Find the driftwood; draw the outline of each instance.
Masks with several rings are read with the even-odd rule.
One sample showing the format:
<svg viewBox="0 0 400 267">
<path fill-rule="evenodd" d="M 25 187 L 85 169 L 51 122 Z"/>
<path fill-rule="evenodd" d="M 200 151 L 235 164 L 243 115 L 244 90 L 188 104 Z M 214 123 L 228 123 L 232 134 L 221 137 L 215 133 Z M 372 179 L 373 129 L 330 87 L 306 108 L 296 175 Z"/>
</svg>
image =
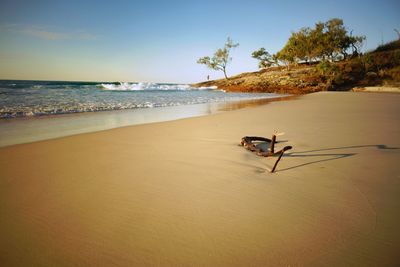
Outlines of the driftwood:
<svg viewBox="0 0 400 267">
<path fill-rule="evenodd" d="M 271 139 L 265 138 L 264 137 L 248 136 L 243 137 L 241 141 L 241 145 L 260 156 L 267 157 L 275 156 L 279 156 L 274 165 L 271 171 L 272 174 L 275 170 L 279 161 L 280 161 L 285 151 L 292 149 L 292 146 L 286 146 L 282 149 L 278 151 L 275 151 L 275 143 L 277 143 L 276 139 L 277 135 L 273 134 Z M 261 146 L 257 146 L 254 142 L 262 142 L 269 143 L 269 147 L 266 151 L 261 148 Z"/>
</svg>

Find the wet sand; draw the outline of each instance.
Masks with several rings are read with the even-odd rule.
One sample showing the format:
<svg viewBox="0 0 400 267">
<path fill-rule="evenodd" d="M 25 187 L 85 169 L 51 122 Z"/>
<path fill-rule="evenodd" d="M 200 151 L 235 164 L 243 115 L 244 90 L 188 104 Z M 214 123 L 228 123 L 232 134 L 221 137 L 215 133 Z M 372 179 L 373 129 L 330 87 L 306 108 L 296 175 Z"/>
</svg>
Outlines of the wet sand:
<svg viewBox="0 0 400 267">
<path fill-rule="evenodd" d="M 92 112 L 78 113 L 19 118 L 5 119 L 0 119 L 0 147 L 18 144 L 34 142 L 79 134 L 105 130 L 121 127 L 182 119 L 207 115 L 254 106 L 264 105 L 276 101 L 281 101 L 294 98 L 296 96 L 284 96 L 278 97 L 249 100 L 219 102 L 203 104 L 164 107 L 132 109 L 114 111 Z"/>
<path fill-rule="evenodd" d="M 399 264 L 400 236 L 400 94 L 370 94 L 350 93 L 319 93 L 303 96 L 297 99 L 188 119 L 128 127 L 0 148 L 0 264 L 6 266 L 304 266 L 395 266 Z M 272 166 L 275 159 L 258 157 L 237 145 L 244 135 L 269 136 L 275 130 L 286 132 L 278 146 L 293 145 L 293 149 L 280 161 L 276 173 L 271 174 L 266 169 Z"/>
</svg>

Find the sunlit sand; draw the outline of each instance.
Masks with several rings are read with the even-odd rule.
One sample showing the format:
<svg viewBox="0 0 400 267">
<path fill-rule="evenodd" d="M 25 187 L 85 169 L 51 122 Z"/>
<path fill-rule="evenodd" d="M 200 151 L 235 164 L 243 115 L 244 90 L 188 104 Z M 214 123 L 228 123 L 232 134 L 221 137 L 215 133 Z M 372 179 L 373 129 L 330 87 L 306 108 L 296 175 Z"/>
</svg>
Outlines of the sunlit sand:
<svg viewBox="0 0 400 267">
<path fill-rule="evenodd" d="M 50 140 L 0 148 L 0 261 L 2 266 L 394 266 L 398 263 L 400 208 L 400 94 L 332 93 L 316 93 L 291 100 L 188 119 L 126 127 Z M 293 149 L 284 156 L 273 174 L 267 171 L 276 160 L 257 156 L 238 145 L 243 135 L 269 136 L 276 130 L 287 132 L 276 146 L 292 145 Z"/>
</svg>

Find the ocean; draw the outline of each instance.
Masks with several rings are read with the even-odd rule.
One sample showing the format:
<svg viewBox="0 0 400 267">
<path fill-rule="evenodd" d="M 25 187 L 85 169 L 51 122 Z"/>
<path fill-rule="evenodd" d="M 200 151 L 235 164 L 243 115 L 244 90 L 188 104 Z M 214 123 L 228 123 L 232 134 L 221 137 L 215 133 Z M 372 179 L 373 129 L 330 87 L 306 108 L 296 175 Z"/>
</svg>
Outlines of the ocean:
<svg viewBox="0 0 400 267">
<path fill-rule="evenodd" d="M 259 104 L 283 96 L 278 94 L 256 93 L 230 93 L 214 88 L 194 88 L 186 84 L 107 82 L 75 82 L 53 81 L 24 81 L 0 80 L 0 147 L 42 140 L 133 125 L 166 121 L 206 115 L 228 110 L 240 108 L 244 105 L 250 105 Z"/>
<path fill-rule="evenodd" d="M 76 82 L 54 81 L 24 81 L 0 80 L 0 119 L 10 118 L 40 116 L 75 113 L 135 109 L 176 106 L 211 103 L 270 98 L 276 97 L 279 95 L 259 93 L 257 94 L 243 93 L 227 93 L 212 87 L 202 88 L 193 88 L 189 85 L 183 84 L 108 82 Z"/>
</svg>

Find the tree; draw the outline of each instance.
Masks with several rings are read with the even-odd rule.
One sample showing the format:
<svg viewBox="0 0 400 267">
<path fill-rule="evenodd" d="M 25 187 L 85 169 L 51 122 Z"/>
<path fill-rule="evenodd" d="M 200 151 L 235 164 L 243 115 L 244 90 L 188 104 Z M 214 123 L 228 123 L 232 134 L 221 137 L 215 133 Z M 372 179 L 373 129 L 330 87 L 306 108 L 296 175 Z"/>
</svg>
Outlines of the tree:
<svg viewBox="0 0 400 267">
<path fill-rule="evenodd" d="M 228 77 L 226 73 L 226 68 L 228 63 L 231 62 L 232 58 L 230 56 L 229 58 L 230 50 L 235 47 L 239 46 L 239 43 L 234 44 L 232 40 L 228 37 L 226 42 L 223 48 L 218 49 L 214 54 L 212 58 L 208 56 L 203 57 L 199 59 L 198 59 L 197 63 L 199 64 L 203 64 L 210 68 L 211 69 L 215 70 L 219 70 L 223 72 L 226 79 L 228 79 Z"/>
<path fill-rule="evenodd" d="M 365 36 L 353 36 L 351 30 L 349 35 L 347 30 L 345 27 L 342 19 L 335 18 L 325 22 L 323 36 L 324 34 L 323 42 L 324 44 L 323 57 L 328 57 L 332 61 L 337 59 L 341 57 L 345 59 L 349 56 L 348 51 L 351 48 L 353 56 L 358 55 L 365 39 Z"/>
<path fill-rule="evenodd" d="M 366 37 L 364 36 L 352 36 L 352 35 L 348 37 L 349 39 L 349 47 L 351 47 L 353 56 L 357 56 L 360 55 L 362 46 L 363 46 L 364 40 L 366 40 Z"/>
<path fill-rule="evenodd" d="M 322 58 L 324 61 L 325 57 L 325 46 L 326 42 L 324 30 L 325 26 L 325 24 L 321 22 L 319 22 L 315 24 L 315 28 L 311 30 L 309 38 L 310 38 L 310 43 L 312 47 L 311 50 L 311 58 L 318 61 Z"/>
<path fill-rule="evenodd" d="M 338 58 L 339 53 L 343 53 L 343 57 L 346 57 L 345 51 L 349 48 L 349 45 L 347 31 L 344 26 L 343 20 L 336 18 L 330 20 L 325 23 L 325 39 L 324 37 L 325 45 L 325 55 L 332 61 Z"/>
<path fill-rule="evenodd" d="M 298 32 L 292 32 L 292 33 L 286 44 L 283 48 L 278 54 L 279 58 L 287 61 L 290 63 L 296 63 L 302 61 L 309 62 L 312 57 L 312 53 L 313 45 L 311 42 L 311 28 L 303 28 Z"/>
<path fill-rule="evenodd" d="M 252 53 L 252 57 L 259 60 L 259 65 L 258 65 L 260 69 L 263 68 L 267 68 L 273 65 L 274 64 L 276 64 L 276 59 L 268 52 L 263 47 L 258 50 L 257 50 Z"/>
<path fill-rule="evenodd" d="M 400 39 L 400 31 L 398 29 L 394 29 L 394 30 L 397 34 L 398 36 L 399 41 Z"/>
<path fill-rule="evenodd" d="M 311 37 L 312 29 L 308 27 L 304 28 L 301 28 L 299 32 L 292 34 L 292 38 L 294 39 L 294 44 L 297 58 L 302 61 L 308 62 L 312 61 L 313 57 L 313 48 L 314 44 L 312 39 Z"/>
<path fill-rule="evenodd" d="M 340 58 L 346 59 L 349 55 L 348 50 L 352 50 L 353 55 L 358 55 L 361 47 L 365 38 L 364 36 L 353 36 L 351 31 L 349 35 L 341 19 L 334 18 L 326 22 L 320 22 L 316 23 L 314 28 L 303 28 L 297 32 L 293 32 L 285 45 L 277 54 L 279 59 L 290 64 L 302 61 L 308 62 L 311 61 L 327 60 L 334 61 Z"/>
<path fill-rule="evenodd" d="M 295 57 L 294 59 L 293 51 L 287 47 L 285 48 L 287 49 L 283 49 L 277 53 L 276 54 L 275 56 L 277 60 L 281 63 L 282 63 L 289 69 L 291 64 L 295 62 Z"/>
</svg>

